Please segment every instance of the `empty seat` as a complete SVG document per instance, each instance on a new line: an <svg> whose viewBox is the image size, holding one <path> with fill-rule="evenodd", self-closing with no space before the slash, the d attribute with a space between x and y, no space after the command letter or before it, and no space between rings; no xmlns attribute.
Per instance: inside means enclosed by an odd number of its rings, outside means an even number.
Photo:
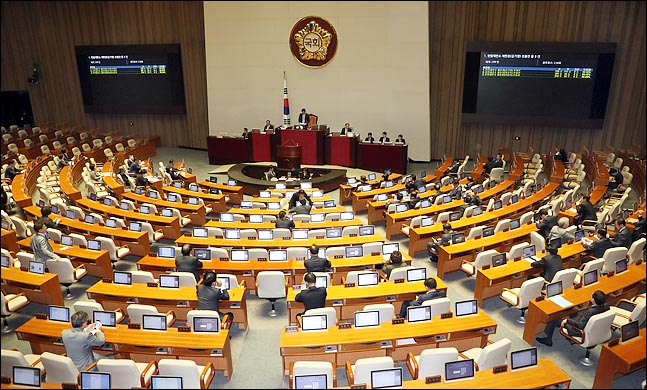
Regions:
<svg viewBox="0 0 647 390"><path fill-rule="evenodd" d="M445 363L458 360L458 350L454 347L447 347L445 348L432 348L423 350L419 356L414 356L410 351L407 356L406 363L410 373L413 379L425 378L429 376L445 375Z"/></svg>
<svg viewBox="0 0 647 390"><path fill-rule="evenodd" d="M529 301L536 298L541 295L541 292L544 285L544 278L539 277L524 281L519 288L507 289L509 288L504 288L499 297L511 306L512 306L521 310L521 315L517 321L521 323L525 323L525 311L529 305Z"/></svg>
<svg viewBox="0 0 647 390"><path fill-rule="evenodd" d="M256 291L259 298L268 299L272 305L271 310L269 313L270 316L277 316L275 305L276 299L287 297L287 281L282 271L262 271L258 273L256 281Z"/></svg>
<svg viewBox="0 0 647 390"><path fill-rule="evenodd" d="M153 360L147 363L137 363L130 359L100 359L96 365L97 369L101 372L106 372L111 374L111 388L119 389L136 388L147 388L150 386L151 376L157 374L157 362Z"/></svg>
<svg viewBox="0 0 647 390"><path fill-rule="evenodd" d="M46 261L46 265L50 272L58 275L59 281L66 289L66 299L72 299L73 297L70 291L70 286L74 283L80 280L87 275L88 271L84 263L75 268L68 258L61 258L57 260L51 259Z"/></svg>
<svg viewBox="0 0 647 390"><path fill-rule="evenodd" d="M160 314L155 306L150 305L136 304L131 304L127 306L127 311L129 319L129 323L137 323L142 324L142 319L144 314ZM166 317L167 327L171 327L175 322L176 318L175 314L173 310L170 310L165 313Z"/></svg>
<svg viewBox="0 0 647 390"><path fill-rule="evenodd" d="M346 362L346 373L349 385L352 385L356 383L360 383L371 384L371 372L376 370L389 369L394 368L394 364L393 359L389 356L384 356L382 357L377 357L357 359L353 366L350 362Z"/></svg>
<svg viewBox="0 0 647 390"><path fill-rule="evenodd" d="M493 367L507 364L507 357L511 344L511 340L507 338L502 338L504 339L494 342L488 340L489 344L482 348L472 348L460 354L461 358L466 359L474 359L477 370L483 371L492 369Z"/></svg>
<svg viewBox="0 0 647 390"><path fill-rule="evenodd" d="M205 366L198 366L195 361L182 359L160 359L158 365L159 375L174 376L178 376L182 377L182 386L186 389L208 389L213 379L215 372L212 362L208 362Z"/></svg>
<svg viewBox="0 0 647 390"><path fill-rule="evenodd" d="M45 382L58 384L61 383L77 383L79 373L72 359L66 356L55 354L48 352L43 352L41 355L41 362L46 372Z"/></svg>
<svg viewBox="0 0 647 390"><path fill-rule="evenodd" d="M30 301L27 296L24 295L24 293L12 294L5 295L4 291L2 291L1 311L1 315L3 323L2 333L8 333L14 330L9 327L7 318L13 313L19 311L30 303Z"/></svg>
<svg viewBox="0 0 647 390"><path fill-rule="evenodd" d="M336 375L336 370L330 362L324 361L297 361L290 364L289 372L290 388L292 389L296 388L295 377L307 375L316 375L325 374L327 379L326 389L331 389L337 386Z"/></svg>

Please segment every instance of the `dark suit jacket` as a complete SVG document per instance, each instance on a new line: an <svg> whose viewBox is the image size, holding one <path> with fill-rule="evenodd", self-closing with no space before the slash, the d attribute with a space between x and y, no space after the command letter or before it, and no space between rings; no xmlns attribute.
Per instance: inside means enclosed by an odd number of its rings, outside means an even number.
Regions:
<svg viewBox="0 0 647 390"><path fill-rule="evenodd" d="M551 282L555 274L559 271L563 269L563 261L560 255L552 255L548 254L539 260L531 263L532 268L543 268L541 275L547 282Z"/></svg>
<svg viewBox="0 0 647 390"><path fill-rule="evenodd" d="M298 119L298 123L300 124L305 123L306 125L309 123L310 115L307 113L300 113Z"/></svg>
<svg viewBox="0 0 647 390"><path fill-rule="evenodd" d="M504 163L503 160L494 160L493 168L502 168L504 167Z"/></svg>
<svg viewBox="0 0 647 390"><path fill-rule="evenodd" d="M394 269L402 267L406 267L408 265L407 264L403 262L399 264L388 263L383 266L382 271L383 272L384 272L388 280L392 271Z"/></svg>
<svg viewBox="0 0 647 390"><path fill-rule="evenodd" d="M38 218L38 222L40 222L42 223L48 228L60 229L59 225L57 224L48 216L49 217L42 217Z"/></svg>
<svg viewBox="0 0 647 390"><path fill-rule="evenodd" d="M429 291L425 293L418 296L417 300L412 303L413 306L418 306L422 305L422 303L428 300L440 298L442 298L446 296L445 292L443 291L433 290L435 291Z"/></svg>
<svg viewBox="0 0 647 390"><path fill-rule="evenodd" d="M366 137L364 140L364 142L369 142L373 143L375 140L375 138L373 137Z"/></svg>
<svg viewBox="0 0 647 390"><path fill-rule="evenodd" d="M610 308L605 304L601 305L592 306L588 308L584 311L579 313L576 317L567 319L567 324L573 325L580 329L584 329L590 318L593 316L607 311ZM575 335L580 335L576 331Z"/></svg>
<svg viewBox="0 0 647 390"><path fill-rule="evenodd" d="M613 243L615 247L623 247L630 248L632 241L631 233L628 228L625 227L616 234L610 236L613 238Z"/></svg>
<svg viewBox="0 0 647 390"><path fill-rule="evenodd" d="M326 288L313 286L307 289L300 292L295 296L295 301L304 303L305 310L307 310L325 307L325 302L327 295ZM328 324L328 326L333 326L336 324Z"/></svg>
<svg viewBox="0 0 647 390"><path fill-rule="evenodd" d="M388 136L386 137L380 137L378 141L378 142L382 143L383 142L390 142L390 138Z"/></svg>
<svg viewBox="0 0 647 390"><path fill-rule="evenodd" d="M137 174L141 172L141 168L139 164L133 163L129 166L128 172L131 173Z"/></svg>
<svg viewBox="0 0 647 390"><path fill-rule="evenodd" d="M299 196L298 192L295 192L292 196L289 203L289 208L297 207ZM305 197L305 198L309 204L312 204L312 202L310 197L306 192Z"/></svg>
<svg viewBox="0 0 647 390"><path fill-rule="evenodd" d="M190 255L184 255L177 256L175 261L176 267L178 272L189 272L193 273L197 282L200 278L198 270L203 267L203 263L195 257Z"/></svg>
<svg viewBox="0 0 647 390"><path fill-rule="evenodd" d="M143 176L139 175L135 178L135 185L139 187L139 186L144 187L148 184L147 180Z"/></svg>
<svg viewBox="0 0 647 390"><path fill-rule="evenodd" d="M594 241L590 245L582 244L586 249L590 250L593 257L598 258L602 258L606 250L614 246L611 241L608 237L604 237L604 238Z"/></svg>
<svg viewBox="0 0 647 390"><path fill-rule="evenodd" d="M494 169L495 165L495 161L493 160L494 161L489 161L484 164L484 171L486 174L490 174L493 167Z"/></svg>
<svg viewBox="0 0 647 390"><path fill-rule="evenodd" d="M352 128L348 128L348 129L345 127L341 129L341 133L339 134L344 135L345 135L349 132L352 132Z"/></svg>
<svg viewBox="0 0 647 390"><path fill-rule="evenodd" d="M264 130L267 130L274 129L274 126L272 124L264 126Z"/></svg>
<svg viewBox="0 0 647 390"><path fill-rule="evenodd" d="M325 272L327 267L331 267L331 262L325 258L321 258L317 256L314 256L304 261L304 265L308 272Z"/></svg>
<svg viewBox="0 0 647 390"><path fill-rule="evenodd" d="M577 205L576 208L578 213L581 217L580 221L587 220L597 220L597 215L594 207L593 206L590 202L584 202L584 203Z"/></svg>
<svg viewBox="0 0 647 390"><path fill-rule="evenodd" d="M537 228L540 230L540 234L545 238L549 237L552 227L557 225L558 220L558 216L548 216L542 221L536 224Z"/></svg>
<svg viewBox="0 0 647 390"><path fill-rule="evenodd" d="M279 219L277 218L275 225L276 228L294 228L295 226L294 221L286 219Z"/></svg>

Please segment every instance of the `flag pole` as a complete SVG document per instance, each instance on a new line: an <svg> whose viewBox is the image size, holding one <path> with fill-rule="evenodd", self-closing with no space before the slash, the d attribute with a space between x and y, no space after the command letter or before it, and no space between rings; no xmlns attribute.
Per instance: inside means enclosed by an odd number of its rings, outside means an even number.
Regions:
<svg viewBox="0 0 647 390"><path fill-rule="evenodd" d="M289 104L288 93L287 84L286 71L283 71L284 85L283 91L284 95L283 110L283 126L287 126L291 125L290 117Z"/></svg>

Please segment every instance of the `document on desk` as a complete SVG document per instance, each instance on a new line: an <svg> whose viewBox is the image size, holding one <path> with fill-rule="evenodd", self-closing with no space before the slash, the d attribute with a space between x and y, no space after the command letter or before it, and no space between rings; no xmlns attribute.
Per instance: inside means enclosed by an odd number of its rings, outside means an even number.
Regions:
<svg viewBox="0 0 647 390"><path fill-rule="evenodd" d="M414 338L407 338L403 339L396 339L396 346L398 346L416 344L416 342Z"/></svg>
<svg viewBox="0 0 647 390"><path fill-rule="evenodd" d="M559 295L557 295L549 298L547 299L552 301L561 307L564 308L573 306L573 304L571 302Z"/></svg>

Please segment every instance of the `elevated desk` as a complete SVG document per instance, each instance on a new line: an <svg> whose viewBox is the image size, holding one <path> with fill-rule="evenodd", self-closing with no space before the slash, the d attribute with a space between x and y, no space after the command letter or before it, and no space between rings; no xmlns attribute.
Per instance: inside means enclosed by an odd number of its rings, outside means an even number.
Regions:
<svg viewBox="0 0 647 390"><path fill-rule="evenodd" d="M328 136L326 139L326 164L350 167L356 167L356 151L358 142L357 137L337 136Z"/></svg>
<svg viewBox="0 0 647 390"><path fill-rule="evenodd" d="M214 165L236 163L241 163L251 161L252 153L252 145L251 141L240 137L226 137L208 136L207 140L209 164Z"/></svg>
<svg viewBox="0 0 647 390"><path fill-rule="evenodd" d="M256 133L252 132L251 136L252 148L252 160L256 162L269 162L276 161L276 140L277 136L274 134L260 133Z"/></svg>
<svg viewBox="0 0 647 390"><path fill-rule="evenodd" d="M386 169L390 169L394 172L405 174L407 170L408 156L408 145L384 145L377 143L359 143L357 146L357 167L362 169L382 171Z"/></svg>
<svg viewBox="0 0 647 390"><path fill-rule="evenodd" d="M107 345L93 348L95 351L106 354L116 354L121 358L147 363L151 360L158 360L162 358L194 360L198 365L205 365L210 361L216 370L222 371L226 377L230 378L233 372L233 368L229 335L229 330L221 329L218 334L208 333L178 332L178 328L170 328L166 331L151 331L140 329L129 329L127 325L118 324L116 328L102 327ZM17 339L29 342L33 353L40 354L44 352L65 353L65 348L60 339L63 329L72 329L69 323L32 318L16 329ZM158 352L158 347L166 348L165 352ZM219 350L218 357L213 349Z"/></svg>
<svg viewBox="0 0 647 390"><path fill-rule="evenodd" d="M325 141L328 130L292 130L284 129L275 131L278 133L280 145L293 145L295 144L301 146L301 156L303 164L316 165L325 165ZM278 144L277 146L277 158L280 158Z"/></svg>
<svg viewBox="0 0 647 390"><path fill-rule="evenodd" d="M212 188L216 188L226 195L230 197L228 203L235 204L239 204L243 199L243 186L230 186L226 184L220 183L213 183L206 181L201 181L197 183L202 187Z"/></svg>
<svg viewBox="0 0 647 390"><path fill-rule="evenodd" d="M15 230L9 230L1 229L1 247L15 253L19 252L19 248L17 244L17 236Z"/></svg>
<svg viewBox="0 0 647 390"><path fill-rule="evenodd" d="M2 288L5 292L13 294L24 293L30 301L46 305L55 305L64 306L64 302L57 274L50 273L46 273L42 275L25 271L18 268L2 268L1 277L3 281Z"/></svg>
<svg viewBox="0 0 647 390"><path fill-rule="evenodd" d="M602 345L602 348L597 366L593 387L595 389L611 388L612 382L616 378L644 368L646 364L646 351L645 347L646 333L646 328L641 328L638 337L625 343L621 342L615 346L611 347L606 343Z"/></svg>
<svg viewBox="0 0 647 390"><path fill-rule="evenodd" d="M528 307L523 335L523 339L530 345L533 345L537 334L543 332L546 323L553 320L564 318L570 314L586 309L578 305L585 305L589 302L594 291L599 290L608 295L614 293L608 299L616 301L622 298L630 298L636 295L639 290L645 286L646 265L643 263L639 265L633 264L629 265L627 271L613 277L601 276L598 282L578 289L570 288L565 290L562 297L571 302L573 306L563 308L547 299L538 302L531 300Z"/></svg>

